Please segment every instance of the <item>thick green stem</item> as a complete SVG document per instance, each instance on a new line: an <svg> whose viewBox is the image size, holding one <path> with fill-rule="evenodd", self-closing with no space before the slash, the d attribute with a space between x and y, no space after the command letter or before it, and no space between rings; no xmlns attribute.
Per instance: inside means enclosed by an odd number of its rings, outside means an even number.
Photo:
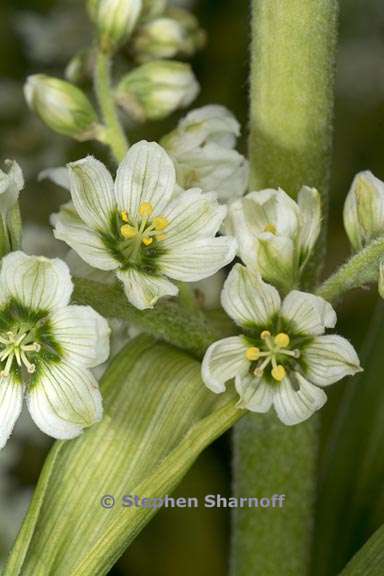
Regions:
<svg viewBox="0 0 384 576"><path fill-rule="evenodd" d="M106 130L104 134L103 141L110 146L112 152L118 162L121 161L128 149L128 143L124 132L120 123L111 88L110 70L111 64L110 57L102 51L98 51L95 72L95 89Z"/></svg>
<svg viewBox="0 0 384 576"><path fill-rule="evenodd" d="M251 89L250 148L251 184L254 189L282 186L293 198L304 184L317 187L322 194L324 219L326 212L332 137L333 96L337 9L337 0L252 0ZM271 510L236 509L233 518L232 555L232 576L248 576L253 573L268 576L300 576L308 573L312 532L313 512L316 489L316 470L318 443L318 418L314 417L309 421L293 428L284 427L272 413L265 416L248 415L235 427L234 454L234 490L236 496L270 497L275 493L286 493L286 508ZM305 283L313 285L316 266L312 266ZM316 256L321 259L324 241L323 237Z"/></svg>

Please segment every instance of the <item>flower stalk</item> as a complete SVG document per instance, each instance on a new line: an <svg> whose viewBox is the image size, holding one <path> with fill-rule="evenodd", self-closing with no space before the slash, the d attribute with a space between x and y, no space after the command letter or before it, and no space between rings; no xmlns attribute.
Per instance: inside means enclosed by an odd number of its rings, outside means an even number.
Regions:
<svg viewBox="0 0 384 576"><path fill-rule="evenodd" d="M128 142L120 122L111 87L111 80L110 76L111 60L109 55L99 50L97 54L94 83L97 97L105 126L105 131L102 137L103 142L110 146L112 152L117 162L121 161L128 149Z"/></svg>
<svg viewBox="0 0 384 576"><path fill-rule="evenodd" d="M336 40L337 4L336 0L294 0L287 2L253 0L252 9L250 155L251 189L281 186L292 197L304 185L316 187L322 195L323 217L326 217L326 202L330 163L333 105L334 67ZM271 576L287 573L301 575L308 571L310 553L318 443L317 432L318 422L316 417L301 425L290 429L277 423L275 416L247 416L235 427L234 446L234 495L255 495L285 488L288 505L276 514L256 515L248 510L237 510L233 517L232 552L231 564L233 576L256 574ZM307 285L313 285L315 265L311 265L308 272L309 277L302 280ZM323 254L323 248L315 251L320 259Z"/></svg>

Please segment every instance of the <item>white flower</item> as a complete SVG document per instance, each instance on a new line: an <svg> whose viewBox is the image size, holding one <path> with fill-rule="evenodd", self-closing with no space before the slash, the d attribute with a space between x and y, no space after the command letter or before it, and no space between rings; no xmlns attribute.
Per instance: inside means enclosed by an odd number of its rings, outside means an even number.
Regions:
<svg viewBox="0 0 384 576"><path fill-rule="evenodd" d="M233 115L224 106L210 105L192 111L183 119L179 123L175 130L163 138L161 142L171 156L175 164L178 184L183 189L193 186L198 186L204 191L216 191L220 201L225 202L243 195L248 185L249 169L247 160L243 156L233 149L240 132L239 124Z"/></svg>
<svg viewBox="0 0 384 576"><path fill-rule="evenodd" d="M237 263L227 278L222 294L222 304L225 310L243 330L245 334L220 340L209 347L203 360L202 375L205 383L213 392L220 393L224 391L226 382L234 378L241 406L255 412L265 413L273 406L280 420L289 426L304 421L323 406L326 401L326 393L321 389L345 377L361 371L359 360L353 346L345 339L336 335L324 335L325 329L335 327L336 315L331 305L321 298L311 294L294 290L281 302L279 294L274 287L263 282L260 277Z"/></svg>
<svg viewBox="0 0 384 576"><path fill-rule="evenodd" d="M26 255L22 252L14 252L3 258L0 279L1 308L0 313L0 447L4 446L21 411L24 394L31 417L39 428L48 435L61 439L73 438L102 417L102 401L97 383L90 370L105 361L109 354L109 328L107 322L90 307L69 305L73 287L67 265L61 260Z"/></svg>
<svg viewBox="0 0 384 576"><path fill-rule="evenodd" d="M316 189L304 186L299 193L297 203L282 190L267 189L247 194L244 198L238 200L231 205L227 221L227 230L235 236L238 242L240 256L245 264L259 272L264 279L286 291L297 285L301 274L310 256L320 232L321 220L321 206L320 195Z"/></svg>
<svg viewBox="0 0 384 576"><path fill-rule="evenodd" d="M365 171L357 174L354 179L344 205L344 224L347 234L352 245L355 250L359 250L372 240L377 237L384 234L384 183L373 175L370 171Z"/></svg>
<svg viewBox="0 0 384 576"><path fill-rule="evenodd" d="M200 190L190 190L172 199L175 182L175 171L172 162L163 149L155 143L141 142L131 147L118 169L115 185L110 174L103 164L93 158L89 157L69 165L72 200L76 210L66 207L53 218L56 238L63 240L77 252L91 266L104 270L116 271L117 276L123 283L128 300L139 309L152 308L160 297L167 295L175 296L179 290L167 277L185 282L196 281L212 275L231 261L235 256L236 244L234 238L215 236L226 214L226 208L219 206L213 194L202 194Z"/></svg>

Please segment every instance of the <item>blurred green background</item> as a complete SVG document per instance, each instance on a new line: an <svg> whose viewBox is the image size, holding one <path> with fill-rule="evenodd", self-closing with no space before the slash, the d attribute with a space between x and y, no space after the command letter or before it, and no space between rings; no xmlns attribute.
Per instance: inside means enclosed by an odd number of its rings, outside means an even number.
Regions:
<svg viewBox="0 0 384 576"><path fill-rule="evenodd" d="M340 330L363 350L367 370L362 379L338 384L329 391L329 401L323 413L318 512L316 521L314 559L311 572L316 576L334 576L375 529L384 522L384 463L381 455L384 438L384 349L383 312L374 291L350 293L340 308ZM23 218L26 224L25 242L38 251L62 254L63 246L53 241L49 233L49 216L66 198L66 194L47 182L39 183L36 177L41 170L76 159L91 151L108 162L104 149L87 144L80 145L52 133L30 114L24 103L22 91L23 80L30 73L42 72L59 76L73 53L91 42L91 32L85 15L84 2L73 0L2 0L0 7L0 157L18 159L28 180L22 199ZM341 0L335 127L335 148L331 196L331 218L328 238L329 252L325 275L335 269L349 253L341 219L343 202L354 174L361 169L369 169L384 180L384 9L382 0ZM180 573L219 576L226 574L230 519L226 510L161 511L110 573L117 576L172 576ZM201 0L190 3L209 37L206 49L194 58L193 67L203 88L195 106L216 102L224 104L234 112L244 128L240 148L246 152L249 24L248 0ZM14 536L50 443L26 419L19 424L14 437L0 456L0 562L4 557ZM230 490L230 438L228 434L205 452L178 490L181 495L201 496L207 493L229 494ZM177 119L176 115L167 121L145 126L131 137L156 139L173 127ZM373 321L374 335L366 339L367 328Z"/></svg>

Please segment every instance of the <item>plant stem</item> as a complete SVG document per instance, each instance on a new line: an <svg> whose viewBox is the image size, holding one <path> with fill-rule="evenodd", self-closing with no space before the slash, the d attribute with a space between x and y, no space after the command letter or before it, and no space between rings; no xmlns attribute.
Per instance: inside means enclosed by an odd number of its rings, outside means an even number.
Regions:
<svg viewBox="0 0 384 576"><path fill-rule="evenodd" d="M324 218L326 213L332 138L334 67L336 39L337 0L252 0L251 89L250 147L251 185L255 188L282 186L293 198L304 184L317 187L322 193ZM270 497L275 493L286 493L286 505L283 509L267 510L236 509L233 518L231 576L247 576L251 574L267 576L300 576L306 574L309 566L316 482L316 466L318 454L318 417L293 428L283 426L272 413L264 416L248 414L234 429L234 490L236 496ZM316 257L316 265L312 264L305 282L312 287L324 248L324 233Z"/></svg>
<svg viewBox="0 0 384 576"><path fill-rule="evenodd" d="M167 301L159 302L154 309L141 311L129 304L121 287L117 285L107 285L84 278L74 278L75 286L73 300L79 304L89 305L106 317L117 318L128 321L142 328L148 333L152 335L189 352L196 357L200 358L211 343L233 333L234 329L232 323L214 322L202 311L195 311L192 315L190 308L184 306L176 301Z"/></svg>
<svg viewBox="0 0 384 576"><path fill-rule="evenodd" d="M384 255L384 237L380 237L372 242L362 250L353 256L320 286L317 291L318 295L331 302L337 301L344 293L351 289L363 286L363 285L377 280L379 264Z"/></svg>
<svg viewBox="0 0 384 576"><path fill-rule="evenodd" d="M94 80L96 93L106 129L104 136L104 140L110 147L113 154L118 163L122 160L128 149L128 143L124 132L120 123L111 88L111 81L110 74L111 60L109 56L100 50L98 50L95 71L95 76Z"/></svg>

